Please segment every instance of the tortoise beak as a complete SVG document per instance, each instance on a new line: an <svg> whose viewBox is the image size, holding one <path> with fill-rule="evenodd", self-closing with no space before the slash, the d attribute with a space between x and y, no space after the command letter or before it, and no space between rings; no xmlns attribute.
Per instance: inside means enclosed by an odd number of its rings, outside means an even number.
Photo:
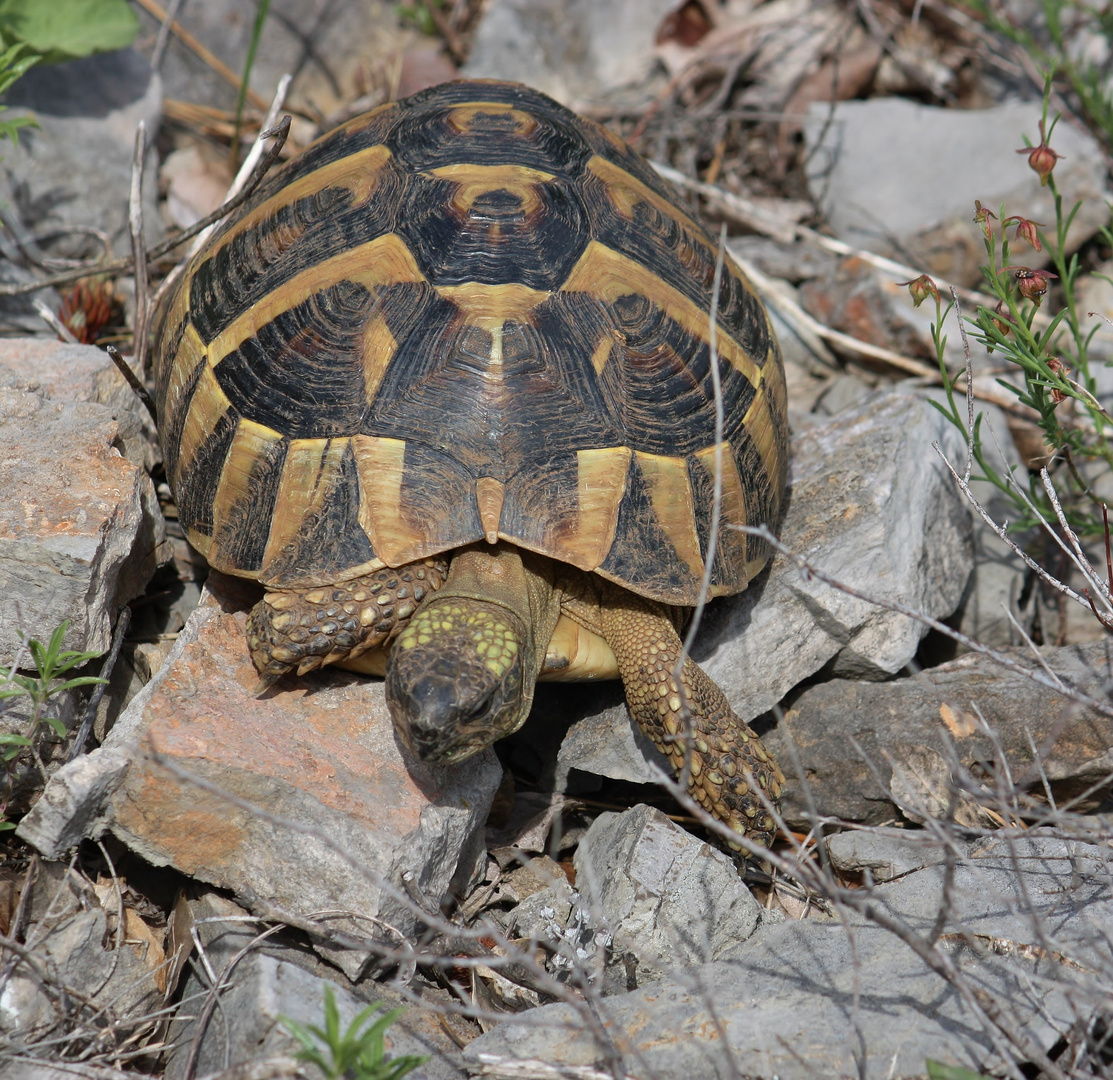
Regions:
<svg viewBox="0 0 1113 1080"><path fill-rule="evenodd" d="M459 680L438 674L430 674L414 683L403 700L392 704L391 713L401 740L421 760L431 763L448 763L463 760L490 743L494 733L485 718L490 714L493 694L484 695L480 700L461 702Z"/></svg>

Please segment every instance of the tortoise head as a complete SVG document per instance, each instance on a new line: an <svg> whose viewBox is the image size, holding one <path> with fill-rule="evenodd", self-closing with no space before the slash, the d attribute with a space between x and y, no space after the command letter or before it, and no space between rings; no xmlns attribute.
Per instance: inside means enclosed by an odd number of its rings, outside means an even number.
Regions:
<svg viewBox="0 0 1113 1080"><path fill-rule="evenodd" d="M526 649L526 634L521 619L503 606L469 598L447 597L434 599L419 608L390 650L385 687L388 706L399 738L415 755L430 763L459 762L519 728L528 714L534 686L527 684L523 660Z"/></svg>

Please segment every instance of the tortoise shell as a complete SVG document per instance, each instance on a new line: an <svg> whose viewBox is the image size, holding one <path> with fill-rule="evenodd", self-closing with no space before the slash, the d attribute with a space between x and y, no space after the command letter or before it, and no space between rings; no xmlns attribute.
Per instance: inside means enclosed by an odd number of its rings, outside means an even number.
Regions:
<svg viewBox="0 0 1113 1080"><path fill-rule="evenodd" d="M165 308L157 357L157 397L167 472L186 537L217 569L277 588L329 584L480 541L502 539L677 606L697 603L712 517L715 458L722 460L722 514L711 580L712 595L739 592L768 557L768 546L732 526L777 523L786 474L787 430L784 370L765 310L749 284L727 264L716 309L726 446L717 455L709 338L716 246L647 163L616 136L520 84L470 81L447 84L360 116L323 137L269 178L191 262Z"/></svg>

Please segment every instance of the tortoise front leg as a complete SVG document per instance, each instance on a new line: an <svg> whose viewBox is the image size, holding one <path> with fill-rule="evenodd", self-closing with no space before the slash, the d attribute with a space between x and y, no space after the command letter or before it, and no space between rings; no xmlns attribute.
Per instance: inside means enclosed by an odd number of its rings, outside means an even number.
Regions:
<svg viewBox="0 0 1113 1080"><path fill-rule="evenodd" d="M678 681L675 671L683 646L665 607L611 586L599 612L602 634L615 655L631 715L680 775L690 745L688 792L707 812L760 845L770 846L776 834L774 820L756 790L761 790L775 806L784 781L782 772L766 751L756 733L734 713L719 686L690 658L686 658ZM690 716L686 723L683 711L685 702Z"/></svg>
<svg viewBox="0 0 1113 1080"><path fill-rule="evenodd" d="M448 574L448 560L432 558L394 568L387 568L331 586L269 591L250 613L245 631L252 659L261 676L260 691L293 670L300 676L313 669L357 656L390 640L399 633L424 598L443 584Z"/></svg>

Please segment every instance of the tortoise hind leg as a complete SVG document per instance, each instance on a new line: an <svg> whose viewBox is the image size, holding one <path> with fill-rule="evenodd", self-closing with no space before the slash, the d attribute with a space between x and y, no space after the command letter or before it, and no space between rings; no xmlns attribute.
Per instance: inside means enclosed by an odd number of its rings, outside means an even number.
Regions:
<svg viewBox="0 0 1113 1080"><path fill-rule="evenodd" d="M756 842L769 847L776 835L774 820L756 791L759 787L769 802L775 805L785 778L763 747L758 736L734 713L721 689L690 657L685 659L679 681L675 675L683 646L665 607L612 586L599 610L602 634L615 655L632 717L681 775L688 746L687 731L691 733L688 792L707 812ZM689 717L686 723L683 710L686 700Z"/></svg>
<svg viewBox="0 0 1113 1080"><path fill-rule="evenodd" d="M293 670L300 676L313 669L354 657L395 637L425 597L443 584L448 572L447 559L426 559L393 569L387 568L331 586L269 591L249 613L246 634L252 660L261 677L260 691Z"/></svg>

